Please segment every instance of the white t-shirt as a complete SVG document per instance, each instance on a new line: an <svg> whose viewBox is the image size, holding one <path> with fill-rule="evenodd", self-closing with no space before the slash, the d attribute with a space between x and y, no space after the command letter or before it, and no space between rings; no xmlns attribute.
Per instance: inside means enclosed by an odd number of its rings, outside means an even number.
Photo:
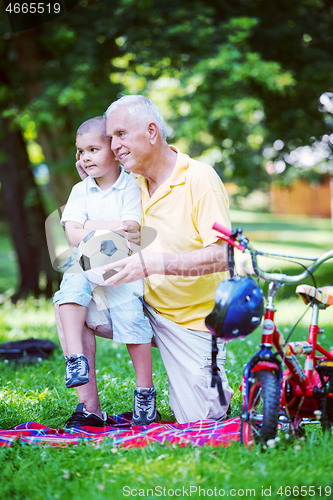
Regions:
<svg viewBox="0 0 333 500"><path fill-rule="evenodd" d="M72 221L77 222L83 225L87 219L92 220L133 220L141 224L142 215L141 204L141 191L136 183L135 179L124 171L123 167L121 167L121 172L116 182L106 191L101 190L92 177L88 177L73 187L62 215L61 224L64 226L66 221Z"/></svg>

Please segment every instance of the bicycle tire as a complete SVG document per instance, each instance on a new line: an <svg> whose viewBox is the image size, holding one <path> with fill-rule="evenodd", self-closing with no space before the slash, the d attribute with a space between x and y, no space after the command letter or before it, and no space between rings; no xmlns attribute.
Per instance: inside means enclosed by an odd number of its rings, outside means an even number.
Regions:
<svg viewBox="0 0 333 500"><path fill-rule="evenodd" d="M267 441L276 437L278 421L278 414L280 397L279 394L279 384L278 379L275 374L267 370L259 370L253 374L252 381L249 392L248 411L244 408L244 417L241 418L241 442L246 446L252 446L256 442L266 443ZM246 413L248 413L248 418L246 419Z"/></svg>
<svg viewBox="0 0 333 500"><path fill-rule="evenodd" d="M321 412L321 425L323 430L326 431L331 429L333 425L333 399L329 398L322 398L319 402L319 408ZM333 374L330 374L327 382L329 390L329 393L333 393Z"/></svg>

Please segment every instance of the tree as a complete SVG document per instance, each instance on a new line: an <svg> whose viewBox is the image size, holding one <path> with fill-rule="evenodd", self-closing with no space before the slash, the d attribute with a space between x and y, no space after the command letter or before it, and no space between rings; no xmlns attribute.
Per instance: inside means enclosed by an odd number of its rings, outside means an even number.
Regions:
<svg viewBox="0 0 333 500"><path fill-rule="evenodd" d="M1 192L4 211L14 242L18 260L21 278L19 288L13 297L13 301L32 293L37 296L41 293L51 297L59 278L58 274L53 269L48 254L44 228L46 215L40 193L34 179L21 129L15 121L10 119L6 114L8 103L13 106L13 95L19 88L12 89L11 72L5 70L5 64L2 64L1 71L2 92L1 107L4 116L1 121L0 140L1 155L0 168L0 180L2 187ZM22 71L29 75L33 70L38 70L38 58L33 57L36 46L34 38L26 40L21 62L23 66ZM27 78L26 87L27 94L33 94L37 92L39 87L38 82ZM6 56L5 61L10 69L10 53L4 40L2 47L2 54ZM32 54L30 65L26 65L25 52L30 47ZM17 50L21 49L18 42ZM20 43L23 39L17 39Z"/></svg>
<svg viewBox="0 0 333 500"><path fill-rule="evenodd" d="M169 98L170 121L174 127L174 140L187 139L188 152L209 158L223 178L235 182L245 190L267 185L269 178L264 167L266 162L284 163L287 168L282 177L289 180L301 172L303 176L321 178L320 172L293 169L289 153L298 147L314 143L332 132L332 123L322 111L319 102L322 93L332 91L333 69L330 61L333 48L331 4L326 1L300 1L296 3L279 0L271 7L261 0L256 0L249 2L206 2L207 10L201 9L201 17L196 13L197 1L193 6L193 18L201 19L198 24L180 23L176 30L179 49L186 64L177 73L182 86L174 85L173 98ZM184 41L194 30L197 34L197 50L190 50L190 42ZM173 85L169 79L162 91L168 92L167 86ZM324 161L332 162L332 152Z"/></svg>
<svg viewBox="0 0 333 500"><path fill-rule="evenodd" d="M31 291L37 296L41 293L49 297L54 293L54 281L59 282L60 274L53 271L48 253L44 227L47 214L45 212L41 194L35 182L22 134L27 117L35 122L38 133L38 142L43 146L45 157L50 167L53 191L59 205L63 205L67 197L70 187L78 178L74 171L74 141L76 128L85 119L90 117L94 107L100 110L95 114L100 114L106 102L105 92L101 103L84 107L85 96L79 86L89 86L84 78L78 79L75 70L85 75L80 58L81 68L73 67L73 57L69 50L74 33L65 23L60 23L60 28L52 38L49 30L41 27L13 35L6 32L0 43L1 61L1 76L0 109L2 114L1 125L2 132L1 143L2 155L0 165L0 179L3 187L1 191L5 212L17 253L21 277L21 282L14 298L24 297ZM64 78L59 78L59 68L61 61L65 62L63 69L65 73ZM116 95L111 93L109 104ZM71 77L74 83L70 86L68 81ZM97 60L93 69L97 71ZM113 85L113 89L119 89L118 85ZM98 50L95 45L93 52Z"/></svg>
<svg viewBox="0 0 333 500"><path fill-rule="evenodd" d="M29 161L21 132L8 123L8 120L2 120L2 127L0 144L4 157L0 165L0 182L3 187L2 191L3 207L14 241L19 264L21 281L18 292L14 295L13 300L27 296L30 292L37 296L42 292L47 296L51 296L58 281L58 274L52 269L45 240L44 229L46 216L40 194L34 181L32 170L29 167Z"/></svg>
<svg viewBox="0 0 333 500"><path fill-rule="evenodd" d="M11 131L12 124L21 127L16 131L24 134L26 123L33 123L36 129L36 142L42 146L46 164L50 170L52 192L59 206L65 202L71 185L78 180L73 165L75 131L80 123L94 115L100 115L121 92L138 92L152 95L162 107L168 122L174 129L172 140L186 140L190 154L210 156L223 177L237 182L245 188L253 188L268 178L264 165L268 158L273 161L299 145L307 144L328 132L324 114L317 109L320 93L332 91L332 19L328 0L299 0L298 4L277 0L273 6L260 0L245 1L241 0L195 0L190 4L184 0L98 0L88 0L67 14L41 26L13 34L5 19L0 20L3 35L0 39L0 108L3 132L9 141L14 141ZM26 159L16 163L22 173L31 170L31 164ZM23 213L17 212L17 223L11 225L13 232L18 231ZM21 149L21 159L26 148L23 141L15 141L16 147ZM8 190L15 193L14 181L9 179ZM277 139L283 146L279 149L272 147ZM40 274L41 268L34 268L29 272ZM44 216L42 202L37 210ZM36 259L46 265L42 254ZM169 87L162 87L166 77ZM160 99L161 94L168 97L166 101ZM46 238L38 234L38 242ZM12 237L17 243L19 234ZM3 161L1 171L7 166Z"/></svg>

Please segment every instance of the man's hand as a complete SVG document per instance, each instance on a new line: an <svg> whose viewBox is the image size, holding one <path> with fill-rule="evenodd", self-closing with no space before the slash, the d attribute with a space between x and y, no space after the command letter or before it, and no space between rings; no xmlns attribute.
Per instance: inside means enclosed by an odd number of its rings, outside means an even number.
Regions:
<svg viewBox="0 0 333 500"><path fill-rule="evenodd" d="M141 251L141 250L129 257L118 261L104 267L105 272L118 268L123 268L119 272L107 280L105 281L105 285L112 285L117 287L125 283L133 282L147 277L152 274L164 274L164 269L158 269L162 261L154 254L145 250Z"/></svg>
<svg viewBox="0 0 333 500"><path fill-rule="evenodd" d="M80 154L77 150L76 155L76 168L81 179L82 180L84 180L87 176L88 178L88 174L86 173L81 165L80 160Z"/></svg>
<svg viewBox="0 0 333 500"><path fill-rule="evenodd" d="M115 275L105 281L105 285L111 285L118 286L124 283L134 282L139 279L148 278L151 274L182 276L201 276L218 272L228 272L227 245L226 241L220 241L201 249L185 252L165 254L151 253L146 249L137 251L132 256L113 263L103 269L107 271L117 268L124 268Z"/></svg>

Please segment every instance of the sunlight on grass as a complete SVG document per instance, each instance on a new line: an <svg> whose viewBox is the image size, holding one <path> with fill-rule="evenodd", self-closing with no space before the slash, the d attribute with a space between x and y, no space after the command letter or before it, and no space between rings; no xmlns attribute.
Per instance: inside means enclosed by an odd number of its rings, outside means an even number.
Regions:
<svg viewBox="0 0 333 500"><path fill-rule="evenodd" d="M275 318L277 323L283 325L294 324L299 319L306 309L306 306L303 301L299 298L295 297L295 299L291 299L287 301L280 302L276 305L277 309L276 317ZM333 321L332 312L330 308L320 311L319 316L319 322L321 326L333 326ZM306 313L306 314L300 322L300 326L309 326L312 311L310 307ZM333 345L333 335L331 340Z"/></svg>
<svg viewBox="0 0 333 500"><path fill-rule="evenodd" d="M269 214L231 210L232 228L242 227L244 236L248 236L253 245L259 250L284 252L292 255L313 256L318 256L327 251L333 248L333 233L331 220L327 219L311 218L303 216L281 216Z"/></svg>
<svg viewBox="0 0 333 500"><path fill-rule="evenodd" d="M2 321L13 328L17 328L25 326L28 327L38 326L39 327L43 326L48 327L55 325L55 321L53 305L52 301L43 299L43 298L36 300L32 298L25 301L20 301L14 306L8 301L2 306L1 315Z"/></svg>
<svg viewBox="0 0 333 500"><path fill-rule="evenodd" d="M299 231L303 229L314 230L323 230L332 232L332 223L330 218L318 218L299 215L276 215L269 213L262 213L258 212L232 209L230 211L231 219L233 223L233 227L237 227L237 225L245 224L253 224L258 225L261 227L267 224L272 226L276 225L280 227L298 228Z"/></svg>

